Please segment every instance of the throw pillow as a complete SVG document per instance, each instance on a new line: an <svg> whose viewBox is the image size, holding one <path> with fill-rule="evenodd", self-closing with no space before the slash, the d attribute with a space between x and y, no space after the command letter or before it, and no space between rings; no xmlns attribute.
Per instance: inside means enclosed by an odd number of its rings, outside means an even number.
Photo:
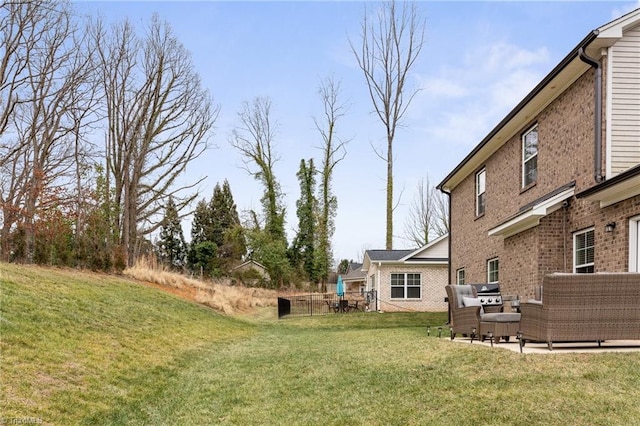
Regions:
<svg viewBox="0 0 640 426"><path fill-rule="evenodd" d="M475 306L479 306L481 307L480 312L481 314L485 313L479 298L467 297L463 297L463 305L466 307Z"/></svg>

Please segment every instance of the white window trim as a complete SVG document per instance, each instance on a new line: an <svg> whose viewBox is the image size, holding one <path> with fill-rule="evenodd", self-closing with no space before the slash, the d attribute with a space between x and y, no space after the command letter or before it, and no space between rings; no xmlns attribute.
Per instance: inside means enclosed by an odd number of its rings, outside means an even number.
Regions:
<svg viewBox="0 0 640 426"><path fill-rule="evenodd" d="M462 271L463 275L467 275L466 274L465 272L465 268L459 268L456 272L456 283L457 285L464 284L464 282L462 284L460 281L460 274ZM466 283L466 276L464 280Z"/></svg>
<svg viewBox="0 0 640 426"><path fill-rule="evenodd" d="M423 293L423 287L422 289L423 284L422 273L418 272L394 272L389 274L389 292L390 290L389 296L391 300L421 300ZM391 290L394 287L400 287L398 286L394 286L390 283L392 283L392 275L404 275L404 286L403 284L404 291L404 297L393 297ZM407 277L408 274L417 275L420 277L420 286L408 286L407 283L408 282ZM408 297L408 287L415 288L420 288L420 297L416 298Z"/></svg>
<svg viewBox="0 0 640 426"><path fill-rule="evenodd" d="M497 283L499 282L499 259L500 258L497 257L487 260L487 283ZM490 264L495 261L497 261L498 263L498 280L496 281L491 281L490 278Z"/></svg>
<svg viewBox="0 0 640 426"><path fill-rule="evenodd" d="M630 218L629 223L629 272L640 272L640 264L637 263L640 257L638 250L640 245L638 239L640 235L640 215Z"/></svg>
<svg viewBox="0 0 640 426"><path fill-rule="evenodd" d="M538 149L536 149L535 155L525 160L525 144L526 136L534 130L538 131L537 130L539 124L535 124L521 135L521 152L522 150L521 159L521 174L522 178L521 183L522 188L525 188L535 182L535 181L529 183L525 183L525 163L533 158L538 156ZM539 132L538 135L539 138Z"/></svg>
<svg viewBox="0 0 640 426"><path fill-rule="evenodd" d="M592 231L594 232L594 253L595 255L595 227L591 227L573 233L573 262L572 260L573 268L573 273L577 273L578 265L576 265L577 252L576 249L576 237L586 233ZM595 260L594 258L594 262L584 264L578 266L583 267L594 266L595 270Z"/></svg>
<svg viewBox="0 0 640 426"><path fill-rule="evenodd" d="M485 214L486 210L486 195L487 187L486 189L487 184L486 177L486 168L482 168L482 169L478 171L475 175L475 215L478 216ZM484 211L480 212L479 209L480 206L479 201L479 196L482 194L485 194L485 198ZM479 177L484 173L484 191L481 193L479 191Z"/></svg>

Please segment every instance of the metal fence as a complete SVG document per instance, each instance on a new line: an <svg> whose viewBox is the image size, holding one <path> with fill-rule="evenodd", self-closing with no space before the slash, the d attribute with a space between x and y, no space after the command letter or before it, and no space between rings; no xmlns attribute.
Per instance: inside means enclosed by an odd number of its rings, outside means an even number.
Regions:
<svg viewBox="0 0 640 426"><path fill-rule="evenodd" d="M320 293L278 297L278 317L281 318L285 316L305 316L322 315L363 311L373 311L377 310L377 300L375 291L363 292L357 291L355 292L346 292L341 298L335 293Z"/></svg>

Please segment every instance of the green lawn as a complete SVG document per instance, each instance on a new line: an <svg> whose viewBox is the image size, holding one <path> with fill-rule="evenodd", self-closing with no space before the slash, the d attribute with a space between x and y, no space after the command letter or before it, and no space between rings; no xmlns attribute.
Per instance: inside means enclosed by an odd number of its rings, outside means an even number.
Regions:
<svg viewBox="0 0 640 426"><path fill-rule="evenodd" d="M320 424L405 425L513 424L518 425L640 425L640 354L634 353L523 355L495 348L452 343L447 335L437 338L437 326L444 323L447 314L356 313L276 320L274 308L255 317L231 318L157 290L109 276L0 264L0 303L1 371L0 417L6 422L23 419L41 419L44 424L68 425L73 424L197 425L206 424L264 425ZM430 323L431 337L425 332Z"/></svg>

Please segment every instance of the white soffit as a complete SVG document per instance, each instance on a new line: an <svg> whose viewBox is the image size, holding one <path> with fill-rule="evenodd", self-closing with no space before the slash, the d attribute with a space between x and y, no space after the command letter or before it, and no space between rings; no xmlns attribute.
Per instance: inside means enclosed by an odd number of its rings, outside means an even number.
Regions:
<svg viewBox="0 0 640 426"><path fill-rule="evenodd" d="M561 208L563 202L574 195L574 188L570 188L557 194L550 198L540 202L524 212L504 223L487 231L489 236L498 236L509 237L531 228L537 226L542 218Z"/></svg>
<svg viewBox="0 0 640 426"><path fill-rule="evenodd" d="M584 198L589 201L599 201L601 209L602 208L609 206L624 200L635 196L640 195L640 174L610 187L597 192Z"/></svg>

